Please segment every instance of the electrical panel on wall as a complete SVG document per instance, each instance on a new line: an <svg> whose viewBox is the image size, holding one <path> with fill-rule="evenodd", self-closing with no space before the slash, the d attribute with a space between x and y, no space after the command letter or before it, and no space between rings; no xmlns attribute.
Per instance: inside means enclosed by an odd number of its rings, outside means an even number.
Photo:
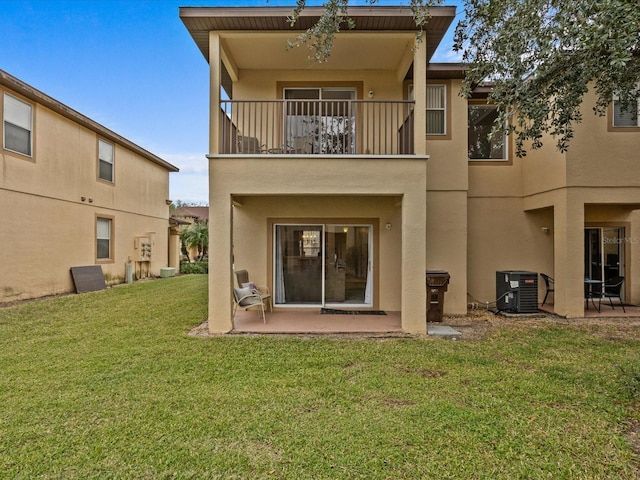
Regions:
<svg viewBox="0 0 640 480"><path fill-rule="evenodd" d="M151 261L152 251L152 243L150 237L136 237L134 243L134 247L136 251L136 261L141 262L147 262Z"/></svg>

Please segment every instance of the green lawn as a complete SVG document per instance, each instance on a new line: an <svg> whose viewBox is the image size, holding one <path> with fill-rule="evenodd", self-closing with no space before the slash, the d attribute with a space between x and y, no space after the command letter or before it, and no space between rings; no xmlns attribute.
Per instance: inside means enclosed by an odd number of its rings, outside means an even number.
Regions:
<svg viewBox="0 0 640 480"><path fill-rule="evenodd" d="M458 342L432 338L372 339L236 336L194 338L186 333L206 316L206 276L193 275L121 286L100 292L35 301L0 309L0 478L92 479L115 478L260 479L636 479L638 464L625 434L633 409L616 366L638 363L640 341L609 339L590 330L558 326L500 331L483 340Z"/></svg>

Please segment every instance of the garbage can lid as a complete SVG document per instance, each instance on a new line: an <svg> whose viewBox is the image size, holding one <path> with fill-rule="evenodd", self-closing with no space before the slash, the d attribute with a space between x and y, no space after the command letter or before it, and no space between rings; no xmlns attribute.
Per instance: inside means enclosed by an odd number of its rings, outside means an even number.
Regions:
<svg viewBox="0 0 640 480"><path fill-rule="evenodd" d="M450 275L447 271L441 270L427 270L426 275L426 281L428 286L443 286L448 284L450 279Z"/></svg>

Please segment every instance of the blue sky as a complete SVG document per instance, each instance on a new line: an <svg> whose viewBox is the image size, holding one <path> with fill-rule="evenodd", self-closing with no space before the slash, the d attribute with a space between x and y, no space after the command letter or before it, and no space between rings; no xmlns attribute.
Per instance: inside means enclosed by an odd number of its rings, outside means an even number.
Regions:
<svg viewBox="0 0 640 480"><path fill-rule="evenodd" d="M208 65L180 20L178 13L181 6L295 5L293 1L234 0L230 1L174 0L0 0L0 68L166 160L180 168L180 172L170 175L170 199L202 204L208 204L207 162L205 157L208 147ZM452 28L432 61L456 61L450 54ZM460 5L460 0L445 0L445 5Z"/></svg>

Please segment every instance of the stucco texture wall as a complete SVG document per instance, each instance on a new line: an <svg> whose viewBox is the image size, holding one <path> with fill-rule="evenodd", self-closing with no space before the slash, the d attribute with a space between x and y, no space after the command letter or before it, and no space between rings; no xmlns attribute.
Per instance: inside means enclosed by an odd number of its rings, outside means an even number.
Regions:
<svg viewBox="0 0 640 480"><path fill-rule="evenodd" d="M374 228L374 268L377 272L374 296L380 308L393 311L400 311L401 267L401 231L400 208L401 199L397 197L357 197L329 196L324 198L296 196L263 196L259 197L243 197L242 204L233 207L233 247L235 268L249 270L252 280L257 284L270 286L273 290L272 268L273 264L273 223L368 223L373 220ZM389 231L383 227L386 223L393 225Z"/></svg>
<svg viewBox="0 0 640 480"><path fill-rule="evenodd" d="M469 224L468 237L468 291L472 298L482 303L496 301L495 278L496 271L509 270L522 270L549 273L553 266L553 237L552 230L547 233L542 232L542 227L553 227L553 212L550 208L531 212L523 212L521 198L475 198L469 200L468 220ZM540 298L544 295L544 287L539 287Z"/></svg>
<svg viewBox="0 0 640 480"><path fill-rule="evenodd" d="M34 104L33 155L29 157L0 149L0 203L3 207L3 221L0 227L0 264L4 268L0 280L0 302L74 291L69 267L100 264L108 281L125 280L125 264L130 257L135 261L134 237L154 232L152 259L147 270L151 274L159 274L160 268L168 264L168 216L169 173L166 169L115 143L114 168L114 183L98 180L98 134L40 105ZM108 262L98 262L96 258L96 216L111 218L113 222L113 258Z"/></svg>

